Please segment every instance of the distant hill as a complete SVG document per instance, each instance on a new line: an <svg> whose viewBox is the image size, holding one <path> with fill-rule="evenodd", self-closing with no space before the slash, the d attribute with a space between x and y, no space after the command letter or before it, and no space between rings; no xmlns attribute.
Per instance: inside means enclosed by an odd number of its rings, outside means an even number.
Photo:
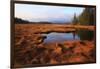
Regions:
<svg viewBox="0 0 100 69"><path fill-rule="evenodd" d="M21 23L29 23L29 21L21 19L22 18L16 18L18 17L14 18L14 22L19 24L19 23L23 24Z"/></svg>
<svg viewBox="0 0 100 69"><path fill-rule="evenodd" d="M48 22L44 22L46 21L42 22L44 21L40 22L31 22L27 20L24 20L20 18L15 17L17 18L14 18L14 22L17 24L67 24L68 25L72 23L60 23Z"/></svg>

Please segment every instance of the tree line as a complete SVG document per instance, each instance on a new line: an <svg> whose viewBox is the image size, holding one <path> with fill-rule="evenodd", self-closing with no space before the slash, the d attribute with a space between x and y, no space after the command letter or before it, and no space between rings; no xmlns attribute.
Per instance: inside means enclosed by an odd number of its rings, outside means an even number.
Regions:
<svg viewBox="0 0 100 69"><path fill-rule="evenodd" d="M85 8L82 13L78 16L77 17L75 13L72 21L73 25L78 25L76 24L85 25L95 25L96 19L95 20L96 15L95 14L95 8Z"/></svg>

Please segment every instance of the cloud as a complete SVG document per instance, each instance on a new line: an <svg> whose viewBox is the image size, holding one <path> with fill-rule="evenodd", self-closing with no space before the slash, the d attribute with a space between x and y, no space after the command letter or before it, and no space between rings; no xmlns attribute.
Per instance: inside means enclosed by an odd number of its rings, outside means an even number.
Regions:
<svg viewBox="0 0 100 69"><path fill-rule="evenodd" d="M74 13L76 13L78 15L82 12L84 8L74 7L63 7L59 6L61 7L57 6L48 6L44 5L46 6L42 5L36 5L22 4L15 4L15 17L17 17L31 21L37 21L35 22L44 21L59 22L63 21L61 22L71 21L73 17Z"/></svg>

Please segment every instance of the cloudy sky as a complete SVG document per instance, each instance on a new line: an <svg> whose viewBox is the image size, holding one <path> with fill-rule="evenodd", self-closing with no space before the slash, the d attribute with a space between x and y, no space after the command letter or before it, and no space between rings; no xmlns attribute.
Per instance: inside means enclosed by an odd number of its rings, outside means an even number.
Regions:
<svg viewBox="0 0 100 69"><path fill-rule="evenodd" d="M84 9L85 8L79 7L69 7L55 6L40 5L25 4L15 4L15 17L21 18L25 20L27 20L33 22L43 22L41 21L45 22L49 22L60 23L70 22L73 18L74 14L76 13L77 16L81 14Z"/></svg>

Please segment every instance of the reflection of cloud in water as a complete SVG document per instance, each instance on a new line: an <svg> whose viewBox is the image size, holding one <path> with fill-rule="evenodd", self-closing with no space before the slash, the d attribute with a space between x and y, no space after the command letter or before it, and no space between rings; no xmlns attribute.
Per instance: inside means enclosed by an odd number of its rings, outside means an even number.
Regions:
<svg viewBox="0 0 100 69"><path fill-rule="evenodd" d="M54 42L61 42L69 40L78 40L81 39L77 36L79 35L75 35L75 39L74 38L73 34L71 33L49 33L51 34L46 34L47 37L44 41L44 43L48 43L49 41L49 43Z"/></svg>

